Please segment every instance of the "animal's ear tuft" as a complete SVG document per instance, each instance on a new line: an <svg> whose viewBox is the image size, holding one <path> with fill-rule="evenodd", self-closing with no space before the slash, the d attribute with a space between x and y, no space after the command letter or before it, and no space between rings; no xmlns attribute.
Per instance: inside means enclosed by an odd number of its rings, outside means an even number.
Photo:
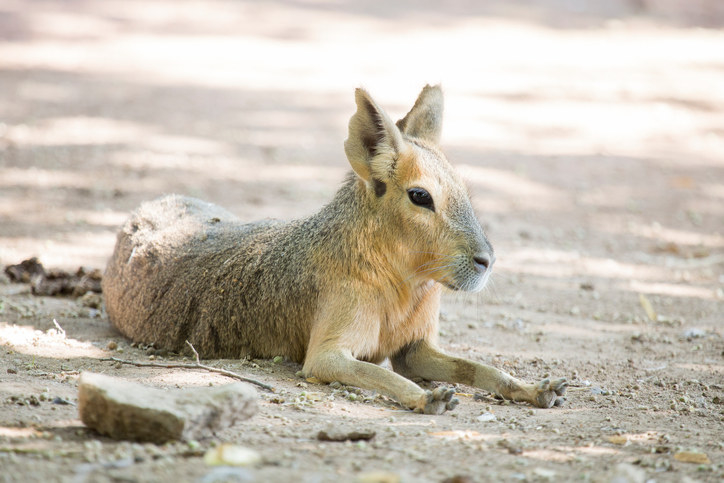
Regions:
<svg viewBox="0 0 724 483"><path fill-rule="evenodd" d="M370 182L374 175L378 178L387 179L389 174L387 171L402 147L403 141L400 131L384 112L364 89L358 88L355 92L355 99L358 111L350 118L348 138L345 142L345 152L354 171L364 180Z"/></svg>
<svg viewBox="0 0 724 483"><path fill-rule="evenodd" d="M426 85L422 90L412 108L405 117L397 122L396 125L402 133L408 136L425 140L437 144L439 143L442 127L442 119L444 107L443 94L440 85L432 86Z"/></svg>

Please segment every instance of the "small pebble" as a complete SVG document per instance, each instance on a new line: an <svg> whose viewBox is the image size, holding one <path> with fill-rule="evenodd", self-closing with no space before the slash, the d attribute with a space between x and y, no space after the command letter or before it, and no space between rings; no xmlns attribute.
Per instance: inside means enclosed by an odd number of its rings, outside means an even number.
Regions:
<svg viewBox="0 0 724 483"><path fill-rule="evenodd" d="M523 450L519 445L510 442L504 439L498 442L498 446L505 448L508 452L510 454L517 455L522 454Z"/></svg>
<svg viewBox="0 0 724 483"><path fill-rule="evenodd" d="M60 397L55 397L52 401L53 404L62 405L74 405L76 404L68 400L64 399Z"/></svg>
<svg viewBox="0 0 724 483"><path fill-rule="evenodd" d="M707 334L705 330L697 328L689 328L691 329L686 329L683 333L684 338L689 339L691 339L705 337Z"/></svg>
<svg viewBox="0 0 724 483"><path fill-rule="evenodd" d="M551 481L555 480L556 472L554 471L549 469L543 468L536 468L533 470L533 474L538 477L544 480Z"/></svg>
<svg viewBox="0 0 724 483"><path fill-rule="evenodd" d="M246 469L223 466L221 466L211 470L199 480L202 483L221 483L252 482L256 481L255 477L250 471Z"/></svg>
<svg viewBox="0 0 724 483"><path fill-rule="evenodd" d="M261 455L256 451L252 449L237 445L229 444L222 444L214 448L209 449L204 455L203 459L205 464L211 466L250 466L261 462Z"/></svg>
<svg viewBox="0 0 724 483"><path fill-rule="evenodd" d="M477 421L482 422L489 422L497 420L497 418L493 413L489 412L486 412L475 418Z"/></svg>
<svg viewBox="0 0 724 483"><path fill-rule="evenodd" d="M109 350L116 350L118 347L117 343L114 341L109 341L107 344L106 348Z"/></svg>

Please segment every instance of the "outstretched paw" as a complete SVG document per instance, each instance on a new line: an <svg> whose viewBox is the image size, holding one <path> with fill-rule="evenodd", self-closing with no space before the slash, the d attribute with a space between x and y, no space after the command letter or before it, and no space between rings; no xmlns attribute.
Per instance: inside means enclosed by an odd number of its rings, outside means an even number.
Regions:
<svg viewBox="0 0 724 483"><path fill-rule="evenodd" d="M551 381L548 377L534 386L535 395L534 396L535 405L542 408L549 408L553 406L561 406L565 401L564 395L568 386L567 379L562 378Z"/></svg>
<svg viewBox="0 0 724 483"><path fill-rule="evenodd" d="M427 401L423 411L426 414L441 414L448 410L452 410L458 405L459 401L458 399L453 397L455 393L454 389L443 387L439 387L431 391L426 391Z"/></svg>

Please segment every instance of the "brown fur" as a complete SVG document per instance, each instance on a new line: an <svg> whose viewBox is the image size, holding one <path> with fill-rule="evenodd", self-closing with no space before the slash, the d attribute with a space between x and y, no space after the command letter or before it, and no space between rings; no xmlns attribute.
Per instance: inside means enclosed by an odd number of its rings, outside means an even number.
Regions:
<svg viewBox="0 0 724 483"><path fill-rule="evenodd" d="M456 405L452 390L425 391L408 379L414 377L472 385L510 398L549 408L566 389L565 379L527 385L494 368L443 354L436 346L441 286L457 290L480 291L487 279L495 256L474 214L467 191L437 145L440 136L443 102L440 87L424 87L412 110L395 125L364 89L356 91L357 112L351 117L345 151L354 171L329 204L311 217L289 223L266 221L246 225L223 209L195 199L173 195L142 204L122 228L102 283L110 321L129 338L179 351L188 339L204 357L269 357L283 355L303 364L305 375L375 389L392 396L406 406L419 411L437 414ZM424 188L433 200L426 206L410 192ZM376 366L389 357L395 372Z"/></svg>

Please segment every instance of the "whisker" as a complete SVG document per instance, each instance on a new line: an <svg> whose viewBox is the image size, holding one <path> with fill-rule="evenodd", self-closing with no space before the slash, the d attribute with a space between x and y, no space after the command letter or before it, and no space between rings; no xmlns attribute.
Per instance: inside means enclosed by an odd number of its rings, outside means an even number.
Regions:
<svg viewBox="0 0 724 483"><path fill-rule="evenodd" d="M453 257L457 255L448 255L441 253L437 252L421 251L412 251L408 253L426 254L437 255L438 255L442 257Z"/></svg>
<svg viewBox="0 0 724 483"><path fill-rule="evenodd" d="M416 275L428 273L433 273L436 271L441 271L445 269L454 267L457 265L453 264L446 264L448 265L444 265L436 267L431 267L420 270L415 271L412 276Z"/></svg>
<svg viewBox="0 0 724 483"><path fill-rule="evenodd" d="M512 278L513 274L505 273L499 272L501 271L496 271L495 274L496 277L504 279L509 280Z"/></svg>
<svg viewBox="0 0 724 483"><path fill-rule="evenodd" d="M427 265L430 265L444 260L444 258L437 258L439 259L434 259L430 261L424 263L415 268L413 272L415 272L419 269Z"/></svg>
<svg viewBox="0 0 724 483"><path fill-rule="evenodd" d="M495 281L492 276L488 280L486 285L485 290L491 293L491 297L494 302L499 303L503 300L502 299L499 294L497 288Z"/></svg>
<svg viewBox="0 0 724 483"><path fill-rule="evenodd" d="M401 284L407 283L411 279L419 275L426 275L424 274L430 275L443 270L454 267L456 264L449 264L436 267L431 267L420 270L417 270L414 272L407 278L402 281Z"/></svg>

